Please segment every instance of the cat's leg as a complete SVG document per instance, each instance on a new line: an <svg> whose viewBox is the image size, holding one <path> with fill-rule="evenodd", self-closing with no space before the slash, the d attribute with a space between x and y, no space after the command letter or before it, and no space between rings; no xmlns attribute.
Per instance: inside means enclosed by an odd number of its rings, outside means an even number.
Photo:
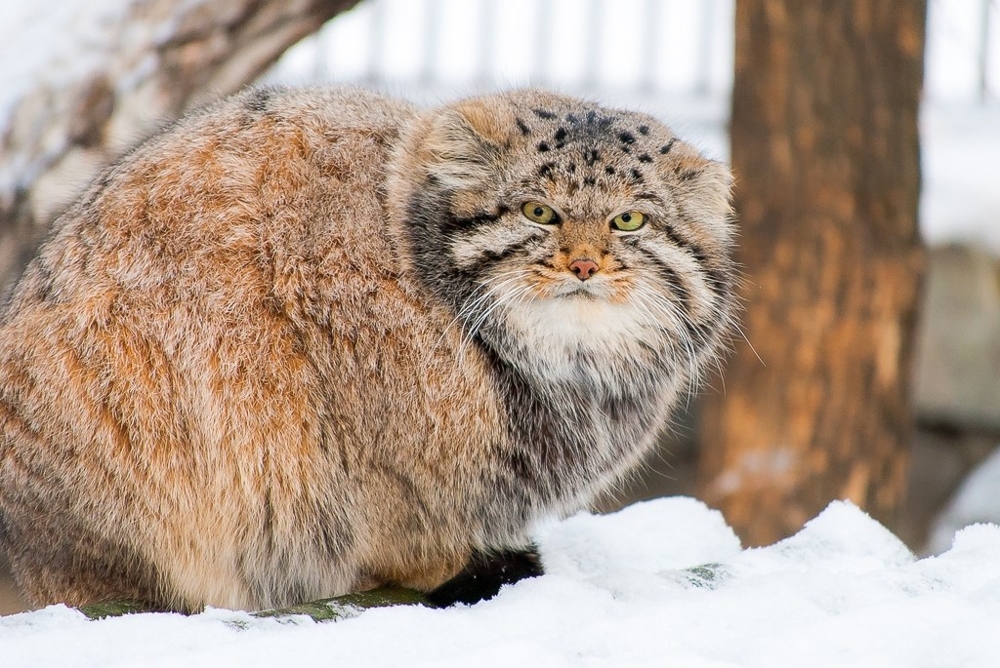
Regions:
<svg viewBox="0 0 1000 668"><path fill-rule="evenodd" d="M540 558L535 545L523 550L491 553L476 552L460 573L428 594L427 598L436 605L447 606L457 603L471 604L493 598L504 584L512 584L522 579L539 576L544 573Z"/></svg>
<svg viewBox="0 0 1000 668"><path fill-rule="evenodd" d="M31 603L36 606L58 603L79 606L109 601L134 603L150 609L185 608L169 603L154 566L126 547L79 530L40 518L34 525L19 531L7 526L2 538L15 580Z"/></svg>

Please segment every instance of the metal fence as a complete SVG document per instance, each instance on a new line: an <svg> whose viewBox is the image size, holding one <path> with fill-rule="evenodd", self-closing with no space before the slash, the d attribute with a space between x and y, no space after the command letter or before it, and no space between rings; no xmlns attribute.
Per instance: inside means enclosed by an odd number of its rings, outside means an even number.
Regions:
<svg viewBox="0 0 1000 668"><path fill-rule="evenodd" d="M367 0L334 20L288 53L272 76L288 80L348 81L411 88L462 88L534 83L585 91L614 89L643 93L727 94L732 82L734 0ZM991 102L1000 92L1000 51L995 40L1000 28L1000 0L929 0L926 88L929 96Z"/></svg>
<svg viewBox="0 0 1000 668"><path fill-rule="evenodd" d="M365 0L353 10L334 19L316 35L289 52L279 68L285 78L363 82L403 86L462 87L528 83L587 90L621 89L648 92L671 90L705 94L727 92L731 84L733 0L447 0Z"/></svg>

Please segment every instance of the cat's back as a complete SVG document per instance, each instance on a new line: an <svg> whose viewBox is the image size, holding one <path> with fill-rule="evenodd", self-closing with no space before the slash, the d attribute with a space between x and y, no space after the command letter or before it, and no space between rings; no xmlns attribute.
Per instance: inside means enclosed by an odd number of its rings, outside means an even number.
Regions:
<svg viewBox="0 0 1000 668"><path fill-rule="evenodd" d="M254 88L193 113L144 143L107 170L60 220L25 272L3 316L0 343L4 375L11 378L14 366L63 375L72 381L88 379L56 359L62 350L84 369L105 368L107 377L125 378L161 357L164 365L185 379L258 375L265 379L293 357L328 356L328 346L305 340L322 327L331 337L351 334L359 322L372 322L373 294L385 300L413 301L402 293L391 235L387 230L382 186L391 149L415 111L408 104L360 89L301 88ZM190 388L178 387L178 400L191 393Z"/></svg>
<svg viewBox="0 0 1000 668"><path fill-rule="evenodd" d="M355 269L367 254L379 258L387 237L362 221L381 219L379 191L390 146L414 112L408 104L361 90L258 88L204 108L139 146L96 180L81 200L57 222L53 234L23 277L12 298L5 320L26 309L74 301L76 310L85 302L100 301L100 294L142 295L141 303L150 304L150 294L199 299L237 285L250 293L287 261L323 258L324 245L351 247ZM331 217L350 224L329 226Z"/></svg>

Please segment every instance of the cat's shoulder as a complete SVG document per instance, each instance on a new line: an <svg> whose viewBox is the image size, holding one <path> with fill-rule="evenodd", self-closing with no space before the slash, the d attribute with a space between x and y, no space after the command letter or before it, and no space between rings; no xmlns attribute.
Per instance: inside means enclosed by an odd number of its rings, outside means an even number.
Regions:
<svg viewBox="0 0 1000 668"><path fill-rule="evenodd" d="M226 187L237 185L233 180L283 166L294 169L302 163L321 163L337 153L351 152L355 158L343 167L350 172L364 166L368 157L376 170L388 150L418 111L411 103L362 88L322 86L292 87L271 85L250 87L236 94L205 105L187 114L137 145L113 164L91 187L91 196L111 186L148 185L170 188L174 176L211 187L215 173L227 175ZM86 206L94 197L84 197L82 203Z"/></svg>

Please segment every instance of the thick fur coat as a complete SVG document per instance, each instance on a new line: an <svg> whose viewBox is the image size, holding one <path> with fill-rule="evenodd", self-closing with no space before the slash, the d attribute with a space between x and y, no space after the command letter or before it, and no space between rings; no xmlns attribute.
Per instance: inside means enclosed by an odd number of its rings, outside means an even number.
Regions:
<svg viewBox="0 0 1000 668"><path fill-rule="evenodd" d="M651 447L679 396L690 391L732 327L733 295L728 170L704 158L653 118L538 91L516 91L427 110L360 90L255 88L191 115L146 142L106 171L59 221L16 288L0 324L0 538L20 585L36 604L128 599L184 611L212 605L254 610L391 583L431 591L457 574L477 555L529 549L529 528L540 518L573 512L632 468Z"/></svg>

